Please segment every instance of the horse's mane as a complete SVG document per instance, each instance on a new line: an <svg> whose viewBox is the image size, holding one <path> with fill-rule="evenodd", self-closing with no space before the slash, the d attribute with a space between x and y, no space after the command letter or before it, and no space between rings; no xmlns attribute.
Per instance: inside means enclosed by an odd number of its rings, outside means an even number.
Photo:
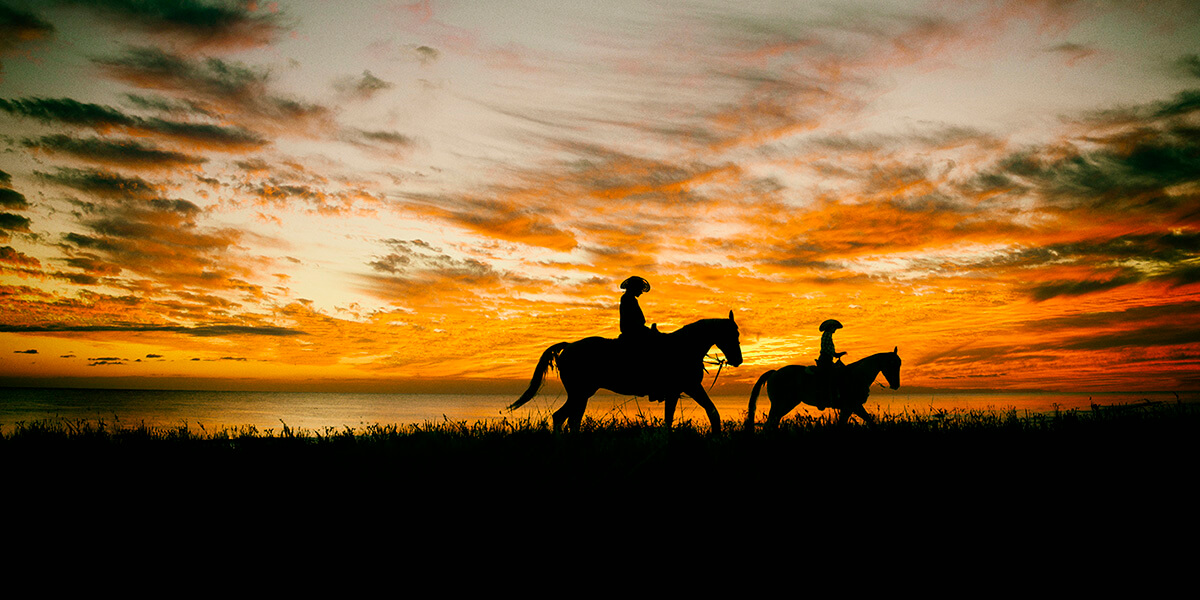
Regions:
<svg viewBox="0 0 1200 600"><path fill-rule="evenodd" d="M667 335L678 335L684 337L717 325L722 322L729 322L728 318L708 318L698 320L683 326Z"/></svg>
<svg viewBox="0 0 1200 600"><path fill-rule="evenodd" d="M852 367L861 363L865 364L869 361L873 361L886 360L887 355L895 355L895 352L881 352L866 357L845 365L848 367Z"/></svg>

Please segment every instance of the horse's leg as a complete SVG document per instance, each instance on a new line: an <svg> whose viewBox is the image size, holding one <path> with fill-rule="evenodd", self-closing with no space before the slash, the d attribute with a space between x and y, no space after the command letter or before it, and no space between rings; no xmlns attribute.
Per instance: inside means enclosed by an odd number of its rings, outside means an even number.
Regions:
<svg viewBox="0 0 1200 600"><path fill-rule="evenodd" d="M560 409L559 409L554 412L552 417L553 421L553 429L556 434L561 432L563 422L567 419L568 413L568 408L570 405L570 398Z"/></svg>
<svg viewBox="0 0 1200 600"><path fill-rule="evenodd" d="M767 384L767 394L771 404L767 424L768 429L775 429L786 415L798 406L803 399L802 394L803 388L798 379L791 373L784 372L779 374Z"/></svg>
<svg viewBox="0 0 1200 600"><path fill-rule="evenodd" d="M567 406L563 407L571 406L572 408L568 413L568 431L577 432L580 428L582 419L589 399L596 393L597 389L592 388L589 390L569 394Z"/></svg>
<svg viewBox="0 0 1200 600"><path fill-rule="evenodd" d="M701 384L692 391L688 393L706 412L710 420L711 433L720 433L722 426L719 413L714 404L708 396Z"/></svg>
<svg viewBox="0 0 1200 600"><path fill-rule="evenodd" d="M664 426L669 429L672 427L673 421L679 399L678 395L673 397L669 397L665 400L664 415Z"/></svg>
<svg viewBox="0 0 1200 600"><path fill-rule="evenodd" d="M874 418L866 411L864 405L858 405L852 409L853 414L857 415L869 426L873 426L875 422Z"/></svg>
<svg viewBox="0 0 1200 600"><path fill-rule="evenodd" d="M851 413L851 409L843 408L838 408L838 425L841 426L845 425L848 423Z"/></svg>

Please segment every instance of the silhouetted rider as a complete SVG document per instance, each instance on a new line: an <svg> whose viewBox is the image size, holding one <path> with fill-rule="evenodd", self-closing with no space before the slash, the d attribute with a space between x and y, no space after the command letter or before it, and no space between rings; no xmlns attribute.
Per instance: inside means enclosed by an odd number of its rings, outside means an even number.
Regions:
<svg viewBox="0 0 1200 600"><path fill-rule="evenodd" d="M621 337L639 338L649 334L650 330L646 325L646 320L638 302L637 297L650 290L650 285L647 280L638 276L631 276L620 284L620 288L625 291L620 300L620 325Z"/></svg>
<svg viewBox="0 0 1200 600"><path fill-rule="evenodd" d="M826 406L836 406L838 398L837 374L835 369L845 366L839 361L847 352L837 352L833 340L833 333L844 326L838 320L830 319L821 323L819 329L822 333L820 354L816 362L818 369L818 377L823 392L817 397L824 400ZM817 408L822 410L825 408L819 401Z"/></svg>
<svg viewBox="0 0 1200 600"><path fill-rule="evenodd" d="M837 320L830 319L825 321L819 326L819 330L823 332L821 340L821 350L817 362L818 366L826 367L833 366L834 359L838 359L848 353L844 352L837 352L833 340L833 334L838 329L843 328L843 325Z"/></svg>
<svg viewBox="0 0 1200 600"><path fill-rule="evenodd" d="M650 289L650 284L643 277L631 276L621 283L620 288L625 290L620 301L620 341L625 342L625 354L637 364L645 364L656 352L652 340L662 335L656 328L647 327L645 317L636 298ZM666 395L652 391L647 395L651 401L663 401L667 399ZM654 382L646 382L652 387Z"/></svg>

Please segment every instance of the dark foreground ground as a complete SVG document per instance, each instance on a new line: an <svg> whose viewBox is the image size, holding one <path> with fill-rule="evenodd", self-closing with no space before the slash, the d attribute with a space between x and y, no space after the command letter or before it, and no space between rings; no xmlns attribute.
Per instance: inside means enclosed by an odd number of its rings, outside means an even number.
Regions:
<svg viewBox="0 0 1200 600"><path fill-rule="evenodd" d="M963 590L1022 588L1074 590L1126 582L1141 595L1170 590L1160 573L1189 578L1195 564L1195 488L1200 405L1158 404L1041 415L967 413L885 416L875 428L809 418L787 421L779 431L746 433L732 420L715 436L702 423L665 430L656 424L587 421L581 433L555 435L544 422L449 423L322 432L119 428L93 421L4 424L0 432L0 501L12 580L48 567L54 574L42 587L72 580L82 565L115 564L103 584L128 585L160 572L174 572L179 590L231 571L286 581L335 573L399 582L435 581L446 591L484 582L490 588L538 589L559 578L571 586L630 585L632 573L655 578L635 584L640 591L694 586L713 594L715 582L734 581L761 593L785 579L804 592L816 583Z"/></svg>
<svg viewBox="0 0 1200 600"><path fill-rule="evenodd" d="M574 497L627 509L673 501L731 500L761 511L801 508L823 510L936 506L948 511L975 506L1006 506L1014 509L1144 511L1150 505L1181 503L1195 478L1200 424L1200 405L1158 404L1032 415L984 412L886 416L872 429L856 422L840 428L822 417L787 420L778 431L747 433L730 420L721 434L709 434L706 424L682 424L669 431L651 422L586 422L582 432L556 435L542 422L527 421L484 424L447 423L320 432L235 430L212 432L183 428L114 428L102 422L48 422L5 425L0 432L0 454L10 499L42 506L58 503L89 506L171 502L182 507L224 504L241 497L310 502L435 506L469 499L485 510L518 511L531 500L553 504Z"/></svg>
<svg viewBox="0 0 1200 600"><path fill-rule="evenodd" d="M703 424L664 429L655 423L587 422L579 433L555 435L544 422L448 423L321 432L115 428L100 422L6 423L0 431L1 500L6 545L27 565L78 565L104 559L145 570L144 564L252 569L283 556L320 574L328 561L367 560L378 576L428 578L430 568L451 570L450 585L484 567L507 573L619 573L665 567L662 583L680 579L699 584L722 573L761 571L757 580L841 573L837 580L858 582L888 566L925 584L933 570L1003 582L1007 572L1052 570L1069 579L1080 573L1118 573L1144 583L1151 572L1190 573L1195 554L1189 550L1198 532L1194 496L1200 405L1160 404L1041 415L975 413L887 416L874 428L805 417L785 422L781 430L745 432L732 420L715 436Z"/></svg>

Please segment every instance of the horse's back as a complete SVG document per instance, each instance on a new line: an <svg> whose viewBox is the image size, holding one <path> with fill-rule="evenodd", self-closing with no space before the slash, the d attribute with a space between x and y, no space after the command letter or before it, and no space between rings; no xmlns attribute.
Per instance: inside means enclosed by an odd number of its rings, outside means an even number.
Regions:
<svg viewBox="0 0 1200 600"><path fill-rule="evenodd" d="M787 365L777 370L775 375L771 381L779 380L781 384L790 385L798 384L802 380L808 376L810 372L810 368L802 365Z"/></svg>

